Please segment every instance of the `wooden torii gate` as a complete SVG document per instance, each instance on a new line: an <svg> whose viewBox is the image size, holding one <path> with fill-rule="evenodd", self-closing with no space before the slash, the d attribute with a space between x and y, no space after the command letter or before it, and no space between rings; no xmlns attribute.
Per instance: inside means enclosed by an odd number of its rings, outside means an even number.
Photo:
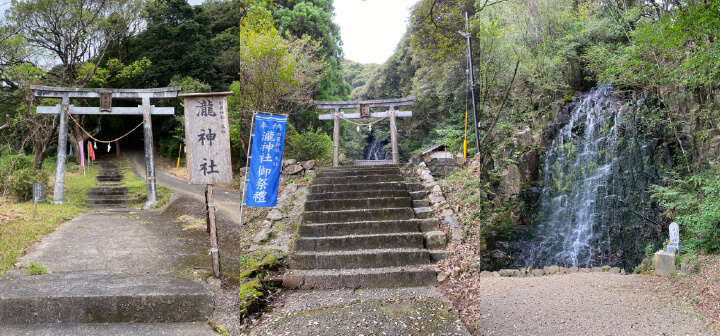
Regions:
<svg viewBox="0 0 720 336"><path fill-rule="evenodd" d="M151 115L174 115L174 107L156 107L150 104L150 99L167 99L176 98L181 87L175 87L144 89L106 89L96 88L90 89L41 86L31 86L35 96L45 98L61 98L61 104L54 106L37 106L37 114L60 114L58 145L58 152L53 199L55 204L63 203L64 193L64 183L67 148L68 115L86 114L107 115L143 115L144 142L146 167L146 180L147 198L146 207L157 205L157 196L154 165L152 128ZM77 107L70 104L70 99L100 99L100 107ZM112 107L112 99L141 100L141 105L134 107Z"/></svg>
<svg viewBox="0 0 720 336"><path fill-rule="evenodd" d="M392 160L393 164L399 164L399 155L397 139L396 117L412 117L412 111L400 111L396 110L397 107L414 105L415 97L404 98L381 100L353 101L338 102L324 101L314 101L316 107L321 110L334 110L333 114L327 114L319 115L319 120L334 120L333 143L333 166L339 166L339 140L340 136L339 119L379 118L390 117L390 126L392 153ZM382 112L371 112L370 108L380 108L386 106L389 110ZM344 113L339 111L342 109L355 109L359 112L353 113Z"/></svg>

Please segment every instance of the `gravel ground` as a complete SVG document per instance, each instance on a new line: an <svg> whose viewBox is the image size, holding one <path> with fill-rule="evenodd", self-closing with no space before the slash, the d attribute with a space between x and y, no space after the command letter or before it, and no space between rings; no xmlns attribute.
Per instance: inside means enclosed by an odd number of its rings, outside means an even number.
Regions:
<svg viewBox="0 0 720 336"><path fill-rule="evenodd" d="M464 321L475 335L707 335L717 335L717 331L709 328L706 322L689 306L673 298L669 291L669 283L667 279L643 275L624 276L605 273L576 273L564 275L522 278L480 278L474 296L464 302L464 310L476 306L477 312L473 314L461 312ZM442 285L447 290L452 285L451 281Z"/></svg>
<svg viewBox="0 0 720 336"><path fill-rule="evenodd" d="M281 293L272 305L272 313L268 313L254 323L248 335L394 335L470 335L455 314L450 312L450 305L434 287L411 287L396 289L339 290L305 291L290 291Z"/></svg>

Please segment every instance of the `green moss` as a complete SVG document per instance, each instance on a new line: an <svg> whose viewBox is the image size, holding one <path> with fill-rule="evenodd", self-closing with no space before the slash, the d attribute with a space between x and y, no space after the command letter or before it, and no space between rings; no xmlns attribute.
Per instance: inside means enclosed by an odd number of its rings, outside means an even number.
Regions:
<svg viewBox="0 0 720 336"><path fill-rule="evenodd" d="M240 310L239 309L241 318L247 317L249 313L251 313L256 310L260 308L260 300L264 297L264 293L262 291L263 287L259 280L254 280L239 286Z"/></svg>
<svg viewBox="0 0 720 336"><path fill-rule="evenodd" d="M238 275L241 278L252 278L264 273L265 271L272 270L276 270L282 266L285 255L281 253L274 252L266 255L258 262L254 262L252 258L246 261L249 265L249 268L245 270Z"/></svg>

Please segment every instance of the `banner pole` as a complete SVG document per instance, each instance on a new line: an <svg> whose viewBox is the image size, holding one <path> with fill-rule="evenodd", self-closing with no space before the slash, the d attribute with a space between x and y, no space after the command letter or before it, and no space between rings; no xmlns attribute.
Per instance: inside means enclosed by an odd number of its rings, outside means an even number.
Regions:
<svg viewBox="0 0 720 336"><path fill-rule="evenodd" d="M257 112L253 112L253 115L251 121L250 134L248 148L248 152L246 156L246 173L244 179L243 194L241 200L240 217L239 222L242 227L243 221L243 214L247 189L247 183L249 179L249 162L251 158L252 150L252 143L254 136L254 124Z"/></svg>

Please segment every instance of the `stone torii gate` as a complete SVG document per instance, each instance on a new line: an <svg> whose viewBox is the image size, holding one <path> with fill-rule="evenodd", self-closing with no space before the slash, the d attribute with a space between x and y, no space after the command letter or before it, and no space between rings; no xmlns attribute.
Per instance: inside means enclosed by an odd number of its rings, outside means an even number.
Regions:
<svg viewBox="0 0 720 336"><path fill-rule="evenodd" d="M414 105L415 97L404 98L381 100L353 101L338 102L326 101L314 101L316 107L321 110L334 110L333 114L327 114L319 115L319 120L334 120L333 141L333 166L339 166L339 142L340 134L339 119L345 119L374 118L390 118L390 126L392 153L392 160L393 164L399 164L399 155L397 139L396 117L412 117L412 111L398 111L395 107ZM382 112L371 112L370 108L380 108L386 106L389 110ZM346 113L340 112L340 109L356 109L358 113Z"/></svg>
<svg viewBox="0 0 720 336"><path fill-rule="evenodd" d="M54 106L37 106L37 114L60 114L58 145L58 152L54 190L54 204L63 203L65 169L67 150L68 115L72 114L77 115L84 114L107 115L143 115L144 142L146 167L146 178L147 200L145 207L157 205L157 195L155 179L152 126L151 115L174 115L174 107L156 107L150 104L150 99L167 99L176 98L181 87L175 87L144 89L94 89L39 86L30 86L36 97L49 98L61 98L61 104ZM70 104L70 99L100 99L100 107L77 107ZM141 105L134 107L112 107L112 99L141 100Z"/></svg>

